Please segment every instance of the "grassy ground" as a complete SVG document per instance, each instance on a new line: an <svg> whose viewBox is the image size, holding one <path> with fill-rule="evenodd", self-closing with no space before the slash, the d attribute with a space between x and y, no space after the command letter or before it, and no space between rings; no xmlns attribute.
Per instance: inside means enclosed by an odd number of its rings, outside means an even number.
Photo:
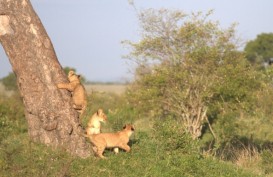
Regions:
<svg viewBox="0 0 273 177"><path fill-rule="evenodd" d="M64 177L136 177L144 176L151 177L178 177L182 176L189 177L198 176L211 177L227 176L234 177L241 177L262 176L263 172L256 172L250 169L246 170L229 162L221 161L212 156L206 156L197 151L198 144L190 139L185 135L180 133L179 125L172 122L160 122L160 124L149 118L138 118L132 110L124 105L124 98L120 95L108 92L95 92L89 98L90 106L88 110L84 125L90 116L97 108L102 107L106 112L110 121L103 125L103 131L114 131L118 130L126 123L133 123L136 127L136 132L131 138L130 145L132 150L129 154L122 151L116 155L110 150L105 151L106 159L101 160L93 156L83 159L71 156L60 149L54 150L41 144L31 142L28 137L27 130L27 124L24 117L24 112L17 96L13 97L0 97L0 177L18 176L45 177L53 177L57 176Z"/></svg>
<svg viewBox="0 0 273 177"><path fill-rule="evenodd" d="M166 176L206 176L210 177L229 176L233 177L238 176L243 176L248 177L257 175L244 171L232 164L219 161L212 158L205 158L200 156L175 152L165 152L164 148L157 143L155 138L143 132L136 132L136 135L132 138L131 145L133 150L129 153L121 152L117 155L114 155L112 151L107 151L105 155L107 159L101 160L97 158L91 157L84 159L73 157L61 151L54 151L40 144L32 143L28 138L26 133L20 134L16 136L10 136L1 143L0 159L0 173L2 177L17 176L52 176L94 177L98 176L103 177L129 177L149 176L153 177Z"/></svg>

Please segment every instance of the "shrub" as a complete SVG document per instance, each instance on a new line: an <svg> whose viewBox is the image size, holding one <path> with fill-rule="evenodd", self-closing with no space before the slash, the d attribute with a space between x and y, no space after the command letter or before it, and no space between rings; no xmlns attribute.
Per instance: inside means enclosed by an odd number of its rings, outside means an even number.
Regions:
<svg viewBox="0 0 273 177"><path fill-rule="evenodd" d="M228 123L236 120L235 116L232 112L248 111L253 110L256 100L256 92L261 88L262 82L261 76L249 63L242 52L239 51L235 34L235 27L233 26L227 29L222 29L217 22L209 20L210 12L204 15L201 13L193 13L189 15L179 11L172 11L164 9L158 10L148 9L139 14L140 23L142 30L142 39L136 43L126 41L132 50L127 58L136 63L137 63L136 76L133 84L128 93L129 101L136 109L139 113L149 117L150 116L162 118L167 116L171 116L181 120L181 124L191 135L193 139L200 138L203 132L208 132L203 128L208 128L207 124L209 119L212 124L218 122L224 122ZM226 130L235 135L236 131L229 129L225 129L220 126L211 126L219 128L218 132L224 131L220 136L224 135ZM229 126L235 125L236 121Z"/></svg>
<svg viewBox="0 0 273 177"><path fill-rule="evenodd" d="M16 81L16 77L14 73L9 73L9 75L1 79L2 82L5 87L6 91L7 90L17 91L18 89Z"/></svg>
<svg viewBox="0 0 273 177"><path fill-rule="evenodd" d="M173 154L173 155L178 153L181 154L192 154L196 155L200 154L199 149L198 141L193 141L189 133L187 133L183 127L184 126L181 126L182 122L178 120L176 120L172 118L166 118L166 119L159 121L158 120L155 124L156 133L155 131L157 142L163 147L163 151L168 154Z"/></svg>
<svg viewBox="0 0 273 177"><path fill-rule="evenodd" d="M1 95L0 98L0 130L1 128L0 135L0 142L10 135L11 134L19 134L27 131L27 126L26 121L24 115L24 109L22 101L19 95L15 94L9 97L8 97Z"/></svg>

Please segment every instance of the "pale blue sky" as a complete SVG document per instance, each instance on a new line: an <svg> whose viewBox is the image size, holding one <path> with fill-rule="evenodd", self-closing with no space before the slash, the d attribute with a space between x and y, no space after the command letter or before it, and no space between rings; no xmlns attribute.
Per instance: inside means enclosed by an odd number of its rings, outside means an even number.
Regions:
<svg viewBox="0 0 273 177"><path fill-rule="evenodd" d="M126 64L126 60L122 59L122 55L129 53L121 44L121 40L127 40L138 41L140 32L135 11L129 4L127 0L31 0L33 6L40 18L54 46L58 58L62 66L68 66L76 68L77 72L81 74L91 81L125 81L132 77L128 72L130 67ZM206 12L214 8L214 13L211 18L220 22L221 26L225 28L230 26L234 22L238 22L237 31L237 35L245 41L255 39L257 34L273 32L273 0L135 0L135 5L138 10L149 8L165 8L181 10L187 13L201 11ZM0 69L0 79L12 71L11 66L1 46L0 49L0 58L1 62Z"/></svg>

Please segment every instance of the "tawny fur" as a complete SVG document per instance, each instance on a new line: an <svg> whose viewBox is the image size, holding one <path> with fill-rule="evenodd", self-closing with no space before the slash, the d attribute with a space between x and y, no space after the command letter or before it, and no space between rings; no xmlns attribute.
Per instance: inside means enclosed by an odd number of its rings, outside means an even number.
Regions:
<svg viewBox="0 0 273 177"><path fill-rule="evenodd" d="M81 83L80 80L80 76L75 74L75 72L71 70L70 72L69 70L68 77L69 83L61 83L57 84L57 87L60 89L66 89L72 93L73 107L76 110L82 115L86 109L87 103L87 96L86 91L84 87Z"/></svg>
<svg viewBox="0 0 273 177"><path fill-rule="evenodd" d="M101 133L101 122L105 122L107 121L107 117L103 111L104 110L100 109L95 113L93 114L88 123L86 130L87 135L90 135L97 134ZM116 148L114 148L115 155L116 154L120 151L119 150L116 146Z"/></svg>
<svg viewBox="0 0 273 177"><path fill-rule="evenodd" d="M130 151L130 147L128 145L129 139L132 134L134 131L134 126L129 124L127 125L125 125L121 131L114 133L102 133L91 135L84 135L84 136L89 138L94 147L93 148L96 154L97 155L101 158L105 158L103 155L104 150L107 148L120 148L128 152Z"/></svg>
<svg viewBox="0 0 273 177"><path fill-rule="evenodd" d="M107 117L105 113L104 113L102 109L98 109L98 111L92 115L93 116L89 119L86 130L87 135L89 135L101 133L101 122L105 122L107 121Z"/></svg>

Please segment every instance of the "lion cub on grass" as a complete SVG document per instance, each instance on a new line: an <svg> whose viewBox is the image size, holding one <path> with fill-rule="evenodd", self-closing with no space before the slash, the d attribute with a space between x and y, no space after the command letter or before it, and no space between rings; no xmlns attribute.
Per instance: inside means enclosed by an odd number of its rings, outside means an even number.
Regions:
<svg viewBox="0 0 273 177"><path fill-rule="evenodd" d="M105 122L107 121L107 117L103 111L104 110L100 109L95 113L93 114L88 123L86 130L86 134L89 135L97 134L101 133L101 122ZM116 146L116 148L114 148L115 155L116 154L120 151L119 150Z"/></svg>
<svg viewBox="0 0 273 177"><path fill-rule="evenodd" d="M113 148L117 147L123 149L127 152L131 151L130 150L130 147L127 145L130 137L134 131L135 130L133 125L128 124L126 125L125 125L121 131L114 133L103 133L91 135L85 135L85 137L88 137L93 145L94 145L93 149L97 155L101 158L105 158L103 155L105 148Z"/></svg>
<svg viewBox="0 0 273 177"><path fill-rule="evenodd" d="M68 77L69 83L61 83L57 84L57 87L60 89L66 89L71 92L72 92L73 108L79 112L81 116L83 114L86 108L87 104L87 96L86 91L83 85L81 84L80 79L80 75L76 75L74 71L70 70L68 74Z"/></svg>
<svg viewBox="0 0 273 177"><path fill-rule="evenodd" d="M88 122L86 130L87 135L90 135L97 134L101 133L101 122L105 122L107 121L107 117L105 113L104 113L102 109L98 109L98 111L92 115L92 116Z"/></svg>

